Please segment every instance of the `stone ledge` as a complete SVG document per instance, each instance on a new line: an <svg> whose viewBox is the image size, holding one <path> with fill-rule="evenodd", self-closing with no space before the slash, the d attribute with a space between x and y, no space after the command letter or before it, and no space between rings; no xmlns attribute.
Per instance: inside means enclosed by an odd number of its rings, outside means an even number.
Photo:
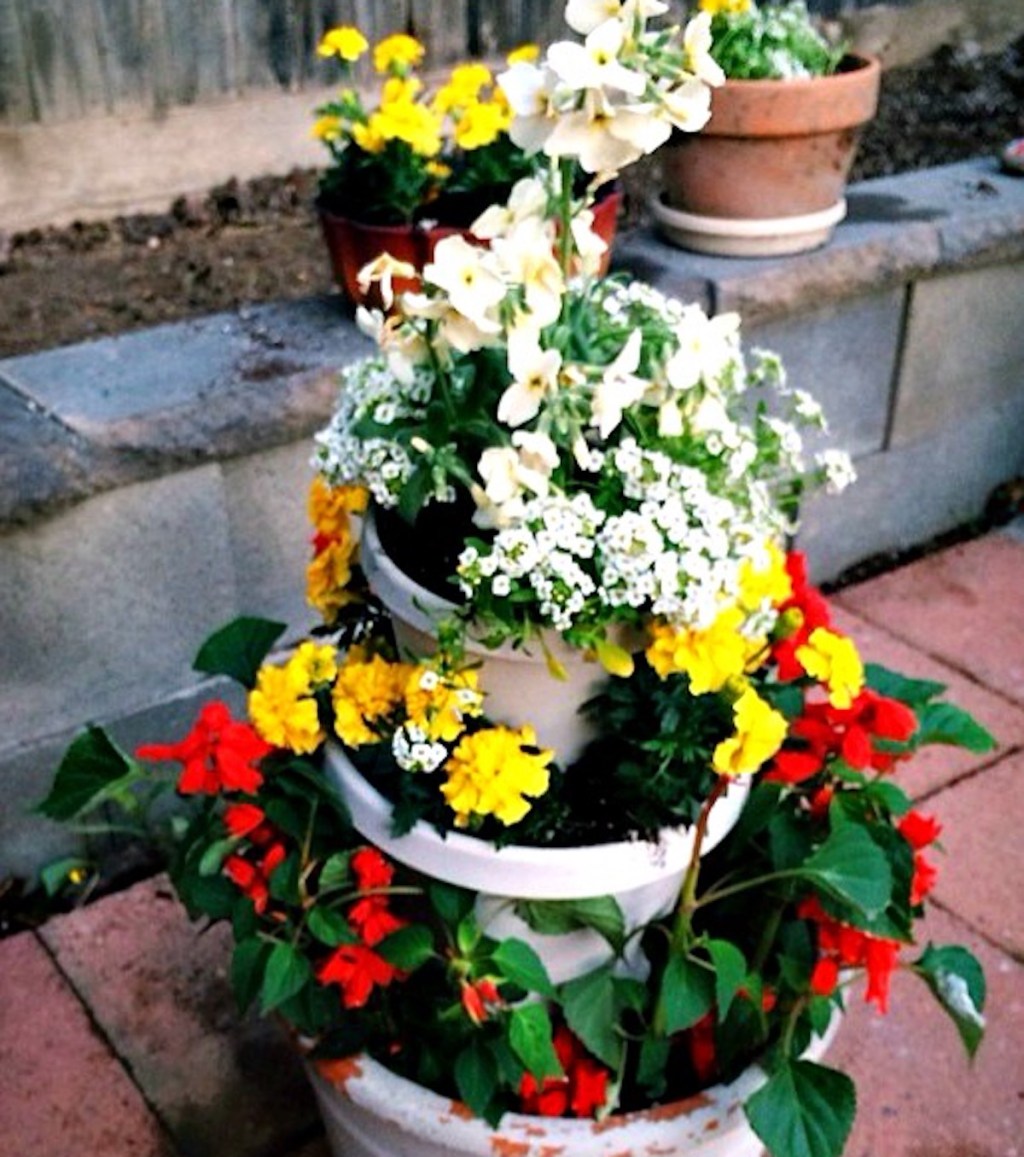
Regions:
<svg viewBox="0 0 1024 1157"><path fill-rule="evenodd" d="M23 526L98 493L211 460L238 457L306 437L328 420L336 390L335 371L368 347L337 298L320 298L243 310L0 361L0 530ZM615 268L648 281L664 291L716 311L739 309L748 327L790 317L965 268L1024 259L1024 180L1000 173L994 161L975 161L861 183L848 190L850 213L827 248L787 258L746 260L706 257L668 247L645 228L622 237L616 246Z"/></svg>
<svg viewBox="0 0 1024 1157"><path fill-rule="evenodd" d="M0 423L5 435L0 454L0 528L25 525L93 495L209 461L242 456L305 438L327 421L336 395L336 370L368 347L336 298L312 298L303 301L251 308L0 361Z"/></svg>

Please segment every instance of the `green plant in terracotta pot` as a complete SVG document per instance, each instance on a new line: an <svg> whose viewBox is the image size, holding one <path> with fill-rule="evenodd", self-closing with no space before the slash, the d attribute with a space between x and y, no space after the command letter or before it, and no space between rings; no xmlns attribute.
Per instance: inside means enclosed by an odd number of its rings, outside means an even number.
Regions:
<svg viewBox="0 0 1024 1157"><path fill-rule="evenodd" d="M759 5L753 0L702 0L703 30L716 71L707 77L714 87L711 121L697 140L675 139L662 152L662 192L650 205L659 228L670 241L698 251L741 256L799 252L825 243L846 211L843 189L854 158L860 128L875 115L881 71L877 61L851 54L825 36L800 0Z"/></svg>
<svg viewBox="0 0 1024 1157"><path fill-rule="evenodd" d="M915 811L898 783L901 764L930 742L988 749L992 738L930 683L864 665L787 543L804 486L850 481L849 459L833 450L807 456L799 430L821 419L811 397L787 384L777 357L744 351L736 315L712 317L634 280L598 277L590 190L576 195L574 164L601 181L707 115L708 95L697 69L682 66L685 31L649 27L659 1L571 0L566 17L584 39L553 44L543 62L514 64L503 81L513 110L512 139L538 153L538 171L475 223L489 249L448 237L422 271L420 290L393 295L402 263L383 258L371 270L391 311L361 314L379 349L346 370L335 418L319 440L309 506L315 533L306 589L324 622L288 649L276 650L284 625L250 618L227 625L200 648L196 668L244 687L245 717L209 702L189 735L124 754L96 727L74 741L42 810L56 819L85 819L110 804L139 815L163 782L191 806L165 826L171 878L192 914L230 922L235 941L232 975L241 1002L281 1016L304 1052L337 1157L653 1152L678 1156L838 1157L849 1133L856 1101L850 1078L820 1062L852 987L866 977L866 998L884 1010L892 971L906 966L930 986L973 1052L983 1034L984 975L966 949L914 942L934 876L935 821Z"/></svg>

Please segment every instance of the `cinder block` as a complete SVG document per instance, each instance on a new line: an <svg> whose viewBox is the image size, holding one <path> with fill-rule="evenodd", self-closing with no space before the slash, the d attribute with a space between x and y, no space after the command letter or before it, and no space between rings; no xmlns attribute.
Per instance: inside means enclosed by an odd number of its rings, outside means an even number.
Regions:
<svg viewBox="0 0 1024 1157"><path fill-rule="evenodd" d="M239 613L279 619L289 625L291 637L319 622L316 612L307 605L305 597L305 568L311 553L311 530L306 509L307 494L314 472L310 464L313 441L304 439L258 455L223 463L224 488Z"/></svg>
<svg viewBox="0 0 1024 1157"><path fill-rule="evenodd" d="M0 729L7 740L27 742L88 719L116 717L144 707L195 681L189 672L198 642L234 613L235 595L229 531L219 468L210 466L123 488L92 499L63 514L5 537L0 555L0 637L5 641L0 666Z"/></svg>
<svg viewBox="0 0 1024 1157"><path fill-rule="evenodd" d="M980 515L993 488L1024 470L1024 393L993 407L968 411L932 437L858 460L858 480L840 495L816 494L806 502L796 545L807 553L815 581L831 580L853 565L875 555L907 549Z"/></svg>
<svg viewBox="0 0 1024 1157"><path fill-rule="evenodd" d="M902 319L904 290L895 290L823 306L815 311L743 328L746 345L769 348L781 355L791 385L807 390L823 406L830 432L808 434L807 442L809 449L840 448L859 457L882 449L888 420L890 392L897 360Z"/></svg>
<svg viewBox="0 0 1024 1157"><path fill-rule="evenodd" d="M932 437L946 426L956 427L977 412L1024 395L1024 263L991 266L918 282L912 290L903 363L897 395L891 443L896 447Z"/></svg>

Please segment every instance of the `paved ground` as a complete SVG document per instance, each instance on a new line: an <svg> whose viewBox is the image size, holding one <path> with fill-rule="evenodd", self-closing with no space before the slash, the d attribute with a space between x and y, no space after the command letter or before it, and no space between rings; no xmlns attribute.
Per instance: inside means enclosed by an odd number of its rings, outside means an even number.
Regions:
<svg viewBox="0 0 1024 1157"><path fill-rule="evenodd" d="M953 698L980 718L1000 740L999 752L982 758L959 752L930 752L902 774L909 791L941 819L949 860L941 876L927 932L936 940L966 942L987 966L989 989L989 1035L973 1067L965 1063L956 1033L917 981L897 977L891 1014L884 1018L857 1002L830 1056L857 1079L861 1105L847 1157L1022 1157L1024 1153L1024 890L1024 794L1016 783L1024 774L1024 526L953 548L843 592L836 600L841 625L855 635L866 657L949 685ZM189 926L162 878L0 943L0 1153L17 1157L327 1157L316 1114L297 1064L271 1026L238 1021L232 1009L226 972L229 945L218 929L200 936Z"/></svg>

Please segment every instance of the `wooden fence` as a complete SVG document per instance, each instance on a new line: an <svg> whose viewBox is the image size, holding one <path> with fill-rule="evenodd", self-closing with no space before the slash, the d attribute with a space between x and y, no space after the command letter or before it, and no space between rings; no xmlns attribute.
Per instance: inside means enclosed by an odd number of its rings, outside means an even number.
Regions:
<svg viewBox="0 0 1024 1157"><path fill-rule="evenodd" d="M497 53L526 41L546 41L564 35L562 0L0 0L0 127L67 120L139 107L159 111L259 89L292 91L332 81L337 74L316 59L315 47L324 29L339 23L356 23L372 40L395 30L412 32L428 45L430 64L443 64L464 56ZM865 4L870 0L817 0L809 6L828 15Z"/></svg>

